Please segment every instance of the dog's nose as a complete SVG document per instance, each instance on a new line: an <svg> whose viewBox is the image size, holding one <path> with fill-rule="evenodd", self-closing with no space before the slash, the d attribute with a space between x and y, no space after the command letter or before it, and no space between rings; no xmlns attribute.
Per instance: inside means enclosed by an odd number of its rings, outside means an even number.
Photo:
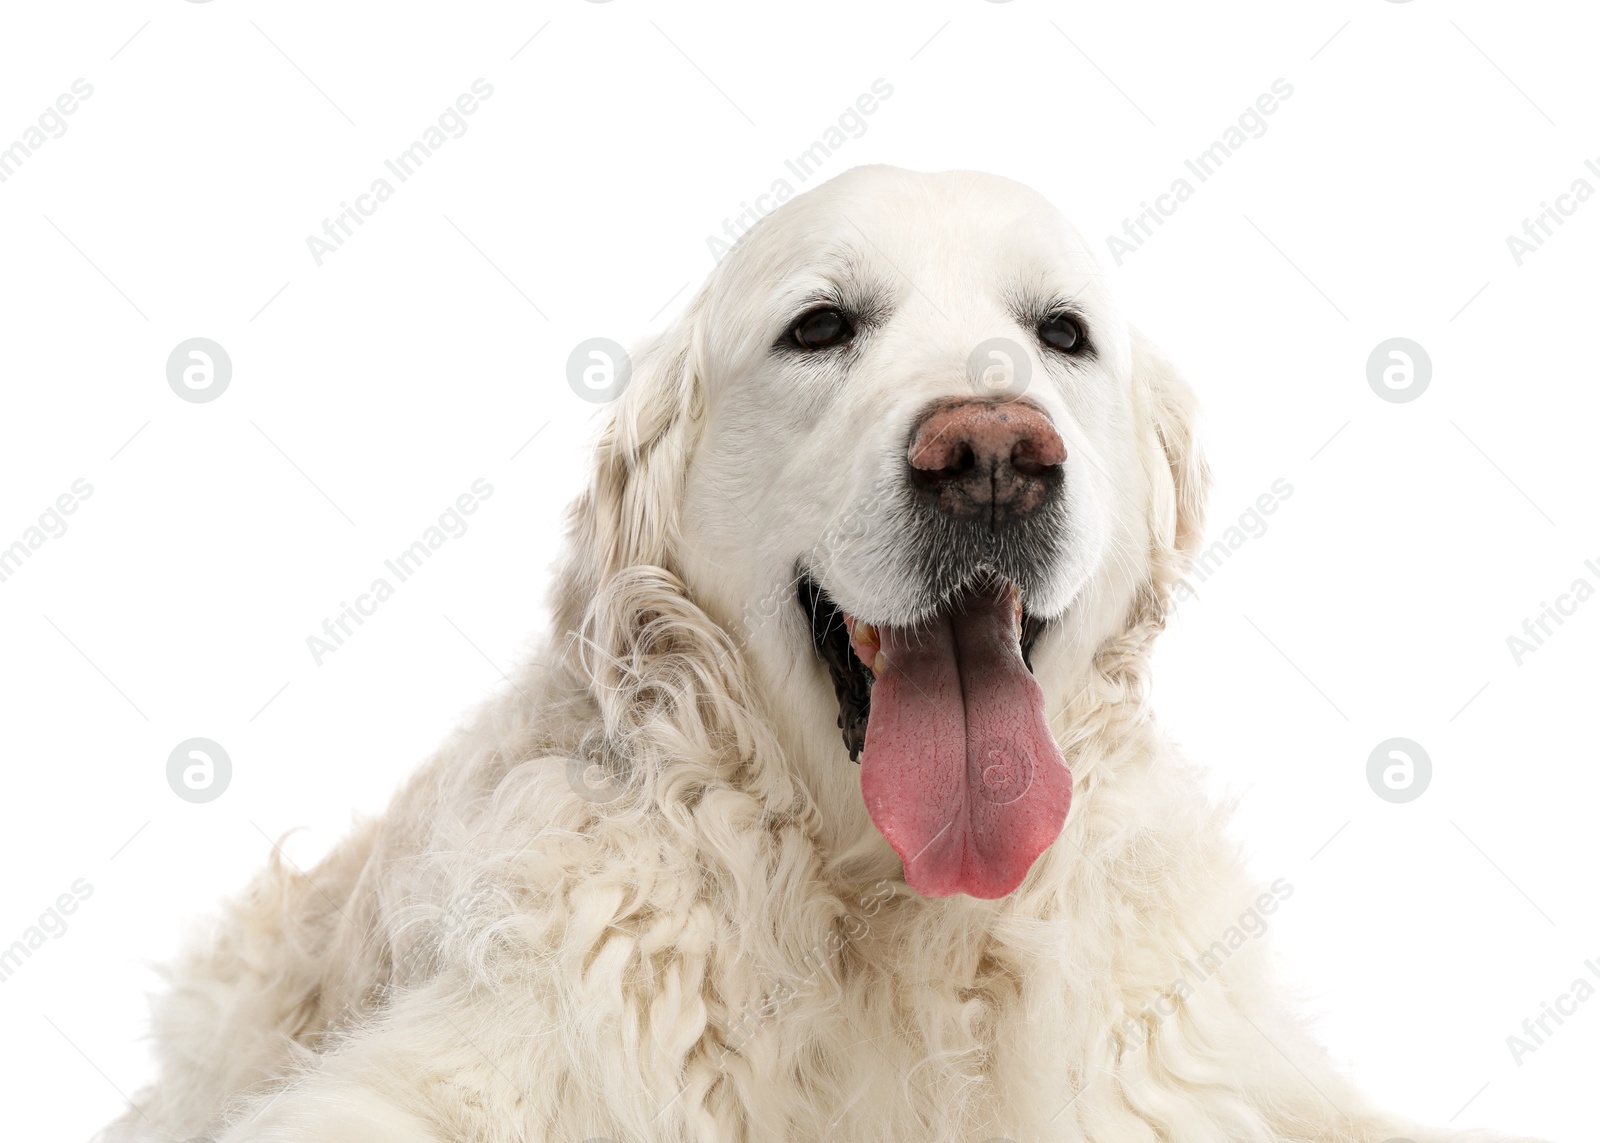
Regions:
<svg viewBox="0 0 1600 1143"><path fill-rule="evenodd" d="M1047 414L1031 401L960 398L937 401L924 410L914 427L908 451L911 481L950 515L959 518L984 518L994 523L1029 516L1059 492L1067 449Z"/></svg>

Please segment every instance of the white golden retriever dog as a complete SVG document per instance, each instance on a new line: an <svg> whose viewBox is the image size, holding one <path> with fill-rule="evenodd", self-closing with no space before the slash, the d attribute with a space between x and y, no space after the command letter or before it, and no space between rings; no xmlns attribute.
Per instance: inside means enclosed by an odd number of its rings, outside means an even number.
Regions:
<svg viewBox="0 0 1600 1143"><path fill-rule="evenodd" d="M372 820L304 876L276 860L173 972L154 1019L161 1076L107 1137L213 1137L228 1143L649 1143L986 1143L1386 1143L1505 1139L1416 1126L1369 1106L1310 1042L1271 988L1261 928L1291 887L1255 885L1197 777L1162 737L1146 700L1151 646L1200 536L1206 483L1189 388L1118 310L1083 239L1038 195L1000 177L858 168L786 204L741 239L673 327L644 348L599 437L591 483L572 509L545 649Z"/></svg>

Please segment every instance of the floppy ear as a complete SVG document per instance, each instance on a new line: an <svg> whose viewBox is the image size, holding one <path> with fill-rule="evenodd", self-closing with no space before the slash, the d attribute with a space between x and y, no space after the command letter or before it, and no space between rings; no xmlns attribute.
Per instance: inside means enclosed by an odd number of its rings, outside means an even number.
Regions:
<svg viewBox="0 0 1600 1143"><path fill-rule="evenodd" d="M1158 348L1139 331L1130 327L1134 390L1144 416L1143 452L1152 491L1150 518L1156 588L1163 598L1189 567L1203 539L1205 506L1210 484L1210 473L1196 439L1198 408L1192 389Z"/></svg>
<svg viewBox="0 0 1600 1143"><path fill-rule="evenodd" d="M622 570L633 568L664 569L675 577L681 503L689 460L698 434L701 409L699 356L701 351L700 316L705 304L701 295L670 329L642 345L633 356L630 381L609 409L596 444L590 483L569 510L567 520L567 558L557 578L555 607L558 630L578 630L591 602Z"/></svg>
<svg viewBox="0 0 1600 1143"><path fill-rule="evenodd" d="M567 681L582 687L567 699L594 704L598 725L584 716L556 719L558 734L585 732L556 744L586 772L589 763L628 780L672 782L673 767L690 766L702 779L713 770L727 777L741 766L748 782L766 773L758 759L779 754L747 706L747 686L739 644L698 606L683 583L680 559L683 497L702 426L705 292L667 332L644 344L635 356L629 383L609 409L597 441L589 485L568 511L565 559L556 578L552 610ZM781 771L762 780L790 790Z"/></svg>

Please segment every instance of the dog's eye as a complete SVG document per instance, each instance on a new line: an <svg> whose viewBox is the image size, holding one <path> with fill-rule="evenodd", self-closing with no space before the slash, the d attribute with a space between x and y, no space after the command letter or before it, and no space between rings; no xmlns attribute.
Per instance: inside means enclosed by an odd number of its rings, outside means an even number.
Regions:
<svg viewBox="0 0 1600 1143"><path fill-rule="evenodd" d="M789 335L795 344L806 350L821 350L835 347L849 341L855 331L848 318L838 309L825 308L812 311L799 318L791 328Z"/></svg>
<svg viewBox="0 0 1600 1143"><path fill-rule="evenodd" d="M1045 318L1038 324L1037 331L1039 339L1047 346L1067 353L1080 352L1086 344L1085 330L1077 317L1069 313L1058 313Z"/></svg>

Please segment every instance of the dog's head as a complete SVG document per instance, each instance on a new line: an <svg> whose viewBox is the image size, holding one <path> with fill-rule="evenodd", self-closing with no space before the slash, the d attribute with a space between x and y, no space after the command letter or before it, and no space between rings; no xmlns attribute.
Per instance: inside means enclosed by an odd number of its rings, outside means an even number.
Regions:
<svg viewBox="0 0 1600 1143"><path fill-rule="evenodd" d="M677 576L695 605L739 643L785 744L817 801L857 821L863 808L903 861L909 885L928 895L1005 895L1061 831L1072 783L1049 720L1064 709L1105 641L1159 610L1199 534L1204 471L1192 441L1192 398L1162 357L1123 321L1082 238L1037 194L1007 180L966 172L926 175L874 166L854 170L788 203L756 225L723 261L678 324L643 352L602 440L595 486L576 517L583 575L567 594L599 592L607 578L648 564Z"/></svg>

